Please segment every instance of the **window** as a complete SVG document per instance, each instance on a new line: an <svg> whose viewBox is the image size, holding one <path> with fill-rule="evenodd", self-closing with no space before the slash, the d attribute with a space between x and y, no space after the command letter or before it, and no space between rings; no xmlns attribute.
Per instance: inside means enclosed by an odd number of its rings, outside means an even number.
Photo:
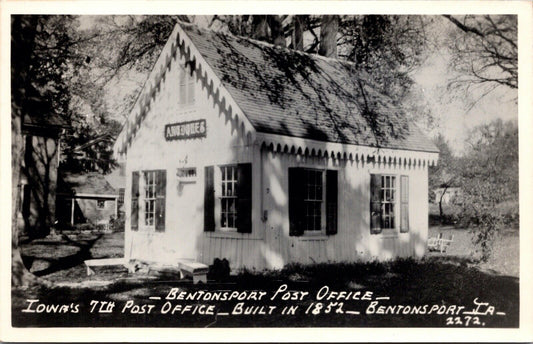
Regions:
<svg viewBox="0 0 533 344"><path fill-rule="evenodd" d="M252 165L249 163L241 163L243 164L218 166L205 166L204 173L205 178L204 201L204 231L211 232L216 230L227 232L236 231L239 233L252 233L252 227L251 215L252 211Z"/></svg>
<svg viewBox="0 0 533 344"><path fill-rule="evenodd" d="M179 103L185 105L190 105L194 103L195 99L195 85L194 76L190 69L187 65L181 67L179 71Z"/></svg>
<svg viewBox="0 0 533 344"><path fill-rule="evenodd" d="M97 200L97 207L98 209L102 209L105 208L105 200Z"/></svg>
<svg viewBox="0 0 533 344"><path fill-rule="evenodd" d="M157 231L164 231L165 228L166 170L153 170L152 171L132 172L132 179L131 220L131 230L137 230L139 225L146 229L155 229Z"/></svg>
<svg viewBox="0 0 533 344"><path fill-rule="evenodd" d="M323 170L295 167L289 169L289 234L292 236L300 236L304 234L321 234L325 229L325 234L332 235L337 233L338 189L338 172L335 170Z"/></svg>
<svg viewBox="0 0 533 344"><path fill-rule="evenodd" d="M118 206L120 206L124 204L124 200L125 188L119 188L118 202Z"/></svg>
<svg viewBox="0 0 533 344"><path fill-rule="evenodd" d="M371 234L377 234L381 233L383 229L393 230L399 228L401 233L409 232L409 187L408 176L402 175L402 176L379 174L371 174L371 179L370 188L371 192L370 196L371 200L370 205L370 225ZM398 217L401 221L398 223ZM398 200L398 193L400 197Z"/></svg>
<svg viewBox="0 0 533 344"><path fill-rule="evenodd" d="M221 174L221 194L220 198L221 204L221 212L220 223L221 229L236 229L237 209L237 196L236 192L237 180L237 166L220 166Z"/></svg>
<svg viewBox="0 0 533 344"><path fill-rule="evenodd" d="M382 175L381 178L381 186L382 220L382 227L386 229L390 229L395 228L395 215L396 193L396 177L389 175Z"/></svg>
<svg viewBox="0 0 533 344"><path fill-rule="evenodd" d="M156 180L155 171L144 172L144 222L145 226L153 226L154 224L155 211L156 191Z"/></svg>
<svg viewBox="0 0 533 344"><path fill-rule="evenodd" d="M305 206L305 218L304 229L307 231L320 231L322 226L321 221L322 217L323 189L322 171L317 170L305 169L305 178L306 192L304 200Z"/></svg>

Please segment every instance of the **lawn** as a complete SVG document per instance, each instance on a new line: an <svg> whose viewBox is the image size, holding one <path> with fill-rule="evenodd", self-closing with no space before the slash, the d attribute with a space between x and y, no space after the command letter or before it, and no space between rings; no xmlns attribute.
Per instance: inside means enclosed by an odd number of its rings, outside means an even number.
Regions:
<svg viewBox="0 0 533 344"><path fill-rule="evenodd" d="M22 252L33 261L33 271L54 283L54 287L35 286L25 289L13 289L13 326L81 326L240 327L305 327L309 326L338 327L449 327L517 327L519 316L519 285L517 259L518 234L502 236L496 259L481 266L464 253L467 247L468 232L447 228L432 228L431 233L454 231L454 242L446 254L430 254L422 260L402 259L384 263L372 262L341 264L290 265L281 270L261 272L243 271L223 283L211 281L206 285L193 285L189 280L179 280L176 275L155 272L130 274L119 268L101 268L96 275L87 277L81 259L122 256L122 232L100 237L93 235L32 242L22 247ZM214 299L225 293L249 299ZM108 306L97 301L114 302L113 312L104 313ZM513 255L508 251L515 245L516 260L504 261ZM173 299L178 295L172 288L180 288L184 300ZM65 313L51 310L53 305L63 305ZM208 299L186 299L193 296L209 295ZM477 314L470 314L478 305L474 303L489 303L479 306ZM256 296L265 293L261 299L254 301L253 290ZM493 306L492 314L485 312L489 306ZM390 314L380 314L379 306L384 306L381 310ZM275 293L285 285L287 290ZM286 314L293 310L295 315Z"/></svg>

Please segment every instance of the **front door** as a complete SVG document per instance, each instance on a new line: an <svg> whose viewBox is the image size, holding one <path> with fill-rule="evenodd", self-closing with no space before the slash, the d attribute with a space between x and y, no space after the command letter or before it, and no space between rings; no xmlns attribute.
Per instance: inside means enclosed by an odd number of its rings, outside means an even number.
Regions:
<svg viewBox="0 0 533 344"><path fill-rule="evenodd" d="M200 243L201 245L200 236L202 235L203 213L203 206L202 199L203 195L196 168L179 168L177 172L177 183L175 191L176 195L176 206L168 210L173 212L172 216L175 220L175 225L173 229L176 233L176 255L178 259L187 259L198 260L198 254L201 250Z"/></svg>

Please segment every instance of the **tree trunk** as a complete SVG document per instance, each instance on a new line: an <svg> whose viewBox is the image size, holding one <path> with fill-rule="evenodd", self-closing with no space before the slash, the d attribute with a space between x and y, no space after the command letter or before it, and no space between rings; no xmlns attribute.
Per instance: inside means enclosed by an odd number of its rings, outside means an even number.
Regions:
<svg viewBox="0 0 533 344"><path fill-rule="evenodd" d="M251 38L264 41L268 41L269 36L268 31L268 27L267 16L265 15L254 15L252 21L252 31Z"/></svg>
<svg viewBox="0 0 533 344"><path fill-rule="evenodd" d="M21 133L21 117L19 109L14 106L12 108L12 277L11 279L13 287L26 286L36 282L37 278L29 272L23 263L19 247L19 227L17 219L17 215L20 208L21 192L20 184L21 158L23 154L23 141Z"/></svg>
<svg viewBox="0 0 533 344"><path fill-rule="evenodd" d="M304 25L306 17L307 16L299 15L294 15L293 18L293 23L292 44L292 48L296 50L303 51L304 47L303 40Z"/></svg>
<svg viewBox="0 0 533 344"><path fill-rule="evenodd" d="M444 196L446 192L448 187L445 187L439 199L439 215L441 224L443 224L443 217L444 215L442 205L442 201Z"/></svg>
<svg viewBox="0 0 533 344"><path fill-rule="evenodd" d="M319 55L327 57L337 58L337 36L339 24L339 17L336 15L324 15L322 18L321 25L320 40Z"/></svg>
<svg viewBox="0 0 533 344"><path fill-rule="evenodd" d="M35 28L37 21L35 16L12 16L12 50L11 54L12 92L13 95L11 120L12 134L12 273L11 277L13 287L28 285L37 282L37 277L30 273L24 265L19 248L19 228L17 218L21 196L20 198L20 191L21 158L24 153L24 141L22 137L23 104L26 96L31 85L27 77L29 65L29 61L34 44L35 32Z"/></svg>
<svg viewBox="0 0 533 344"><path fill-rule="evenodd" d="M282 18L278 15L269 15L268 17L267 15L268 21L268 23L270 27L271 35L271 42L276 45L284 47L286 46L285 37L282 24Z"/></svg>

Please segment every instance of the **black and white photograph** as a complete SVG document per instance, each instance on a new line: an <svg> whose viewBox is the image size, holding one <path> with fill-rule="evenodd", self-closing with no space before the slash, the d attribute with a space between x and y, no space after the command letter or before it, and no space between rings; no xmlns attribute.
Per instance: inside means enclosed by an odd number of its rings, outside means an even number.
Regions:
<svg viewBox="0 0 533 344"><path fill-rule="evenodd" d="M531 3L518 1L504 7L501 2L454 8L440 13L418 13L417 6L367 12L362 1L328 10L326 2L315 1L312 6L270 15L274 2L265 2L258 13L245 14L228 4L216 14L179 14L191 12L140 10L108 12L35 9L34 13L16 6L3 14L2 81L2 101L3 198L11 207L10 221L2 219L4 270L2 277L2 311L2 323L15 333L54 327L56 340L63 341L61 329L93 328L95 332L107 328L198 330L200 334L216 329L264 329L259 341L271 338L272 330L326 328L324 333L310 340L326 340L329 329L352 329L349 339L365 329L413 331L430 328L450 331L450 336L424 340L450 340L458 330L468 328L485 337L495 329L508 331L508 339L532 340L531 315L529 244L528 208L521 204L531 189L531 170L523 170L531 149L522 143L531 129L530 94L531 66L519 70L519 61L529 65L531 42L518 38L525 32L531 38ZM11 201L8 194L9 165L11 169Z"/></svg>

